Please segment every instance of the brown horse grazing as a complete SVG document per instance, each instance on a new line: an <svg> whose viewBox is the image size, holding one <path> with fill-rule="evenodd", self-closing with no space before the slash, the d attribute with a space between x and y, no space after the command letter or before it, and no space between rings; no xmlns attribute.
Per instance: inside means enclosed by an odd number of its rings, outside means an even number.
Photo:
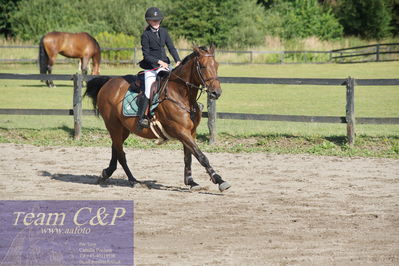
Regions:
<svg viewBox="0 0 399 266"><path fill-rule="evenodd" d="M195 141L196 129L200 121L201 113L197 100L199 90L206 90L210 98L217 99L222 93L217 74L218 64L215 60L214 53L214 46L208 49L201 47L193 48L194 52L186 57L180 66L176 68L160 82L166 87L160 94L160 102L154 116L161 124L168 135L182 142L184 149L184 160L185 164L184 175L184 184L195 190L201 188L193 179L191 171L192 155L194 155L210 176L212 182L219 185L219 190L223 191L229 188L230 184L222 179L211 166L207 158L201 151ZM98 108L112 139L112 156L108 168L104 169L100 181L104 181L111 176L117 167L117 160L121 164L132 186L136 183L140 183L132 174L127 165L125 154L123 150L123 144L131 132L143 138L154 139L158 138L150 128L137 129L138 117L127 117L122 114L122 102L129 87L128 81L120 77L115 78L97 77L88 82L85 94L93 99L94 108Z"/></svg>
<svg viewBox="0 0 399 266"><path fill-rule="evenodd" d="M92 58L93 64L92 75L99 75L99 67L101 59L101 51L98 42L86 32L77 33L57 32L51 32L41 37L39 48L39 56L40 74L51 74L53 66L55 62L58 53L66 57L73 58L80 58L81 68L83 74L87 74L88 65L90 58ZM49 87L53 87L54 85L52 80L47 80L46 83Z"/></svg>

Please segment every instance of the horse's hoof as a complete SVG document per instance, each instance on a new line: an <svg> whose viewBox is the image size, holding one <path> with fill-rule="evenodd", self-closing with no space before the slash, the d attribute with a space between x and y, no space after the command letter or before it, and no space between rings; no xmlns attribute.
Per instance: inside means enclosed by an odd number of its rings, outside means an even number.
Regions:
<svg viewBox="0 0 399 266"><path fill-rule="evenodd" d="M192 177L190 177L189 179L188 177L187 184L190 188L191 191L197 191L201 190L201 186L197 183L194 181Z"/></svg>
<svg viewBox="0 0 399 266"><path fill-rule="evenodd" d="M105 179L101 177L100 176L97 180L97 184L103 185L106 184L106 179L107 181L106 177Z"/></svg>
<svg viewBox="0 0 399 266"><path fill-rule="evenodd" d="M198 184L194 185L191 185L190 187L190 191L198 191L202 189L202 187Z"/></svg>
<svg viewBox="0 0 399 266"><path fill-rule="evenodd" d="M110 176L107 174L106 169L103 169L103 170L100 177L97 180L97 184L104 184L105 182Z"/></svg>
<svg viewBox="0 0 399 266"><path fill-rule="evenodd" d="M103 168L102 174L101 172L101 177L102 179L106 179L110 177L107 173L105 168L104 170Z"/></svg>
<svg viewBox="0 0 399 266"><path fill-rule="evenodd" d="M219 188L220 192L224 192L222 191L229 189L231 186L228 182L224 181L223 183L219 184Z"/></svg>
<svg viewBox="0 0 399 266"><path fill-rule="evenodd" d="M134 181L130 180L129 179L129 183L131 187L135 187L136 184L141 184L141 182L137 180L132 180Z"/></svg>

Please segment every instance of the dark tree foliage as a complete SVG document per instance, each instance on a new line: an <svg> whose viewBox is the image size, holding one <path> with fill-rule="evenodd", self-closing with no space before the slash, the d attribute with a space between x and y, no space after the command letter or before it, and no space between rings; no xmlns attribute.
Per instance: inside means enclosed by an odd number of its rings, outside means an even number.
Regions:
<svg viewBox="0 0 399 266"><path fill-rule="evenodd" d="M392 6L389 5L387 0L359 0L355 1L351 0L341 0L339 3L338 13L341 24L344 26L344 31L346 35L353 35L362 37L368 39L380 39L390 36L392 28L391 24L392 16Z"/></svg>
<svg viewBox="0 0 399 266"><path fill-rule="evenodd" d="M388 0L388 5L391 7L392 11L392 15L391 26L391 31L395 36L399 35L399 0Z"/></svg>
<svg viewBox="0 0 399 266"><path fill-rule="evenodd" d="M10 13L16 9L17 5L17 3L21 0L0 0L0 34L5 35L3 36L9 37L13 35L12 26L9 19L10 17Z"/></svg>

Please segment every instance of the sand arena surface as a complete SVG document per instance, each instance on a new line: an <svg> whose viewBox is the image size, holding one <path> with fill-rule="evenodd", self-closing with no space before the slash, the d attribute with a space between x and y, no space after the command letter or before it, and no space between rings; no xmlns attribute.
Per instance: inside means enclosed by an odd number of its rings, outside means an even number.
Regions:
<svg viewBox="0 0 399 266"><path fill-rule="evenodd" d="M233 187L221 194L198 162L193 160L193 178L205 188L199 192L191 192L183 185L183 151L151 150L136 150L126 149L128 163L134 175L140 180L145 180L148 186L129 187L126 177L120 165L105 187L96 184L98 174L109 164L111 148L51 147L39 147L28 145L0 144L0 199L48 200L65 199L131 199L135 201L135 264L140 265L288 265L296 264L307 265L399 265L399 160L381 159L325 157L304 155L242 154L215 153L207 155L214 168Z"/></svg>

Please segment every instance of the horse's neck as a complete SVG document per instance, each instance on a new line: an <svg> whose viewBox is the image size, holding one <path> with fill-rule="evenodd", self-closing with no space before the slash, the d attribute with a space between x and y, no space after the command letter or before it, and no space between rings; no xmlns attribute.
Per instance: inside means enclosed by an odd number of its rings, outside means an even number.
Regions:
<svg viewBox="0 0 399 266"><path fill-rule="evenodd" d="M187 86L187 84L184 84L184 81L199 87L199 83L196 78L195 66L193 61L187 63L178 69L175 70L174 74L180 78L179 86L175 87L179 92L180 95L185 98L188 98L189 101L192 105L196 100L196 98L198 94L198 89L194 87L190 86ZM172 79L179 79L179 78L175 77L174 78L172 74Z"/></svg>

